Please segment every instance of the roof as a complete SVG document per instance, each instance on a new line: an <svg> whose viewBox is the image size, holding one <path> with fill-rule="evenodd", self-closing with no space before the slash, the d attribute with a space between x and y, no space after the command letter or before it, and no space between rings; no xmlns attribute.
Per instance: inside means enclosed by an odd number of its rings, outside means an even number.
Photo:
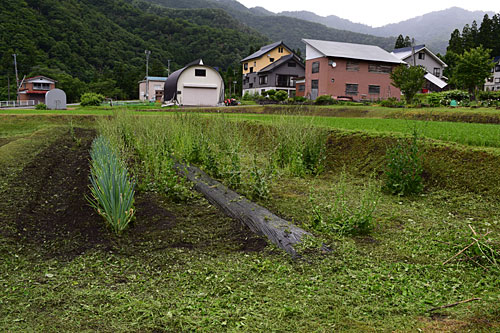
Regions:
<svg viewBox="0 0 500 333"><path fill-rule="evenodd" d="M283 41L279 41L274 43L263 46L257 51L240 61L241 62L247 61L253 59L258 58L277 47L281 45L285 47L290 51L292 50L284 44Z"/></svg>
<svg viewBox="0 0 500 333"><path fill-rule="evenodd" d="M163 81L163 82L167 80L167 77L160 77L148 76L144 78L144 80L155 81Z"/></svg>
<svg viewBox="0 0 500 333"><path fill-rule="evenodd" d="M425 78L432 83L442 89L447 86L447 83L443 81L437 77L430 73L428 73L424 75Z"/></svg>
<svg viewBox="0 0 500 333"><path fill-rule="evenodd" d="M266 72L271 71L276 68L279 67L290 60L294 59L301 67L305 68L305 65L304 65L299 57L292 53L292 54L285 56L282 57L278 60L265 67L258 72Z"/></svg>
<svg viewBox="0 0 500 333"><path fill-rule="evenodd" d="M25 81L32 81L38 79L43 79L54 82L54 83L58 81L55 80L47 77L46 76L38 75L39 76L29 77L31 78L26 78Z"/></svg>
<svg viewBox="0 0 500 333"><path fill-rule="evenodd" d="M412 54L412 47L404 47L406 48L401 48L393 50L392 54L399 58L399 59L404 60L411 56ZM424 44L420 45L415 46L414 53L419 52L423 50L427 51L428 54L443 66L447 68L447 64L443 62L443 61L427 48L426 48Z"/></svg>
<svg viewBox="0 0 500 333"><path fill-rule="evenodd" d="M407 54L411 55L412 47L410 46L411 47L407 47L395 49L391 52L396 55L402 59L404 59L400 57L400 54L404 54L409 53ZM415 52L417 52L425 48L425 44L420 44L422 45L417 45L413 48L415 48Z"/></svg>
<svg viewBox="0 0 500 333"><path fill-rule="evenodd" d="M305 39L301 40L325 56L330 57L335 57L352 59L383 62L399 64L404 62L392 54L375 45L369 45L339 42Z"/></svg>

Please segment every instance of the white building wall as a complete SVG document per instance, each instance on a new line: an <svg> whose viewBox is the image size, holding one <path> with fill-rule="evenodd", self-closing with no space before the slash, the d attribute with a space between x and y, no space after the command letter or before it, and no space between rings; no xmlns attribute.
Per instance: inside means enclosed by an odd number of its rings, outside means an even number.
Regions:
<svg viewBox="0 0 500 333"><path fill-rule="evenodd" d="M324 57L324 55L308 44L306 44L306 60L314 59Z"/></svg>
<svg viewBox="0 0 500 333"><path fill-rule="evenodd" d="M217 96L221 96L223 94L224 84L222 78L218 72L214 69L208 66L192 66L183 71L178 79L177 86L177 90L181 92L177 97L179 104L183 105L183 95L185 86L202 88L205 87L215 87L216 92ZM196 69L206 69L206 77L195 76Z"/></svg>

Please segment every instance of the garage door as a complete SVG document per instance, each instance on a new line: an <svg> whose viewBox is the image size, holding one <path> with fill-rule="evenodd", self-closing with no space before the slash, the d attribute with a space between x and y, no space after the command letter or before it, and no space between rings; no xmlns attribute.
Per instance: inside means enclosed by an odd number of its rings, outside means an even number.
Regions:
<svg viewBox="0 0 500 333"><path fill-rule="evenodd" d="M184 87L182 103L189 106L214 106L218 104L218 97L216 88L199 87Z"/></svg>

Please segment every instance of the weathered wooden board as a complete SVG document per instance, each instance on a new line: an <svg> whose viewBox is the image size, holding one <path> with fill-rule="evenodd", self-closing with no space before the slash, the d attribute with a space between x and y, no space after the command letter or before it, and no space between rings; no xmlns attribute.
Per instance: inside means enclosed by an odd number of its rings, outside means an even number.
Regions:
<svg viewBox="0 0 500 333"><path fill-rule="evenodd" d="M283 219L277 216L265 208L254 203L210 177L198 168L193 166L185 166L181 164L176 164L176 168L178 172L186 176L188 180L194 184L194 189L204 195L208 201L219 208L227 215L245 224L255 233L265 236L280 248L284 250L293 256L297 255L294 245L301 242L303 237L311 234Z"/></svg>

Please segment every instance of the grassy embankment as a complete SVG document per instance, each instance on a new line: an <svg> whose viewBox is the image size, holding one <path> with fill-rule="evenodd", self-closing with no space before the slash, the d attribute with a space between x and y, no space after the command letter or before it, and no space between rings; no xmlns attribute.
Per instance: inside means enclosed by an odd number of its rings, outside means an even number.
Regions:
<svg viewBox="0 0 500 333"><path fill-rule="evenodd" d="M70 260L43 257L25 244L16 244L3 237L0 249L6 259L1 263L3 289L0 326L12 330L169 330L267 330L314 331L379 329L384 330L473 330L494 331L499 329L498 270L490 266L482 267L462 258L445 265L441 264L471 241L470 223L478 232L493 231L492 238L498 241L500 215L497 197L487 195L495 183L468 170L472 178L479 177L477 187L469 189L463 184L454 187L453 168L459 167L466 176L465 167L487 169L494 176L496 148L477 153L465 146L439 145L445 148L431 147L426 172L436 174L432 169L447 172L446 186L427 180L427 190L420 196L405 198L383 194L375 214L375 228L369 235L352 237L315 233L335 250L329 255L310 255L307 261L292 262L283 254L271 248L256 252L242 252L223 230L227 222L195 199L179 205L162 198L162 207L178 217L177 224L165 232L149 232L141 242L134 242L138 229L132 228L120 241L114 241L110 247L87 251ZM390 133L380 137L373 132L391 132L385 127L369 128L367 123L354 123L346 119L342 125L352 130L372 130L372 134L339 132L330 139L324 172L317 176L293 176L286 170L270 184L270 197L260 202L305 228L310 228L311 212L309 197L311 192L326 204L338 193L335 185L343 169L347 171L346 194L350 202L357 202L367 182L376 183L380 181L367 176L383 167L384 148L394 140ZM254 126L240 138L242 147L255 147L256 151L241 150L243 159L265 150L260 144L272 142L259 137L248 143L249 134L267 135ZM479 301L431 313L431 307L479 296ZM461 150L464 160L478 155L466 165L456 166ZM406 133L405 126L389 121L395 132ZM479 124L470 133L492 130ZM443 159L441 166L434 165L445 152L452 160ZM148 122L160 128L161 122L149 116ZM145 222L138 216L135 228ZM441 131L448 132L451 125L445 124ZM16 132L22 131L23 124L18 122ZM475 138L478 145L485 141ZM3 133L12 132L2 127Z"/></svg>

